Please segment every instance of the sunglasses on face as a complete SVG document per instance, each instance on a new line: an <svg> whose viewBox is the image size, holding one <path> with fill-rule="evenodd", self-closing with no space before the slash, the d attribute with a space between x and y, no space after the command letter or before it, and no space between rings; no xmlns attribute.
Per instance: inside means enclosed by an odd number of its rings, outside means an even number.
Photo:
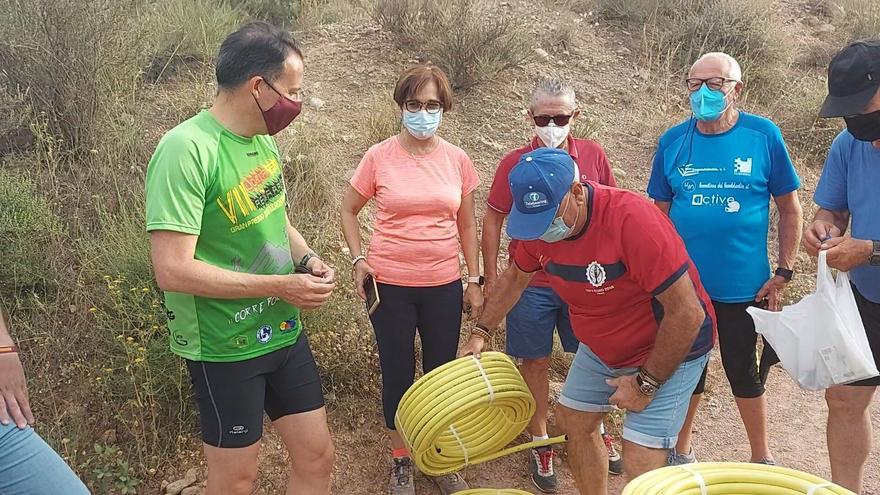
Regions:
<svg viewBox="0 0 880 495"><path fill-rule="evenodd" d="M539 127L544 127L548 126L551 121L557 126L560 127L567 125L570 121L574 114L570 114L568 115L558 115L552 116L540 115L532 117L535 123Z"/></svg>

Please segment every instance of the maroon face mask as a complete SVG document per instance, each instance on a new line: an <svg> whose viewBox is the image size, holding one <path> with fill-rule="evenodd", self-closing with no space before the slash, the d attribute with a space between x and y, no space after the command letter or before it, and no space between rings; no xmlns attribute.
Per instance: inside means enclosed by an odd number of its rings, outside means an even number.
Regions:
<svg viewBox="0 0 880 495"><path fill-rule="evenodd" d="M273 106L266 110L262 109L254 96L255 101L260 109L269 135L274 135L286 128L300 114L302 107L302 102L293 100L284 96L267 81L263 80L269 87L279 95L279 98Z"/></svg>

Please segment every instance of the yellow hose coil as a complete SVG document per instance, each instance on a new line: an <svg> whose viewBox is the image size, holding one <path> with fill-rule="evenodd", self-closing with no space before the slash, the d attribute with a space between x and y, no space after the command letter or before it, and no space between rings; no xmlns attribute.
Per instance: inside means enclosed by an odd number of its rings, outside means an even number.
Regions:
<svg viewBox="0 0 880 495"><path fill-rule="evenodd" d="M515 365L507 355L497 352L484 352L479 360L472 356L456 359L431 371L414 383L402 397L395 418L396 429L403 439L420 471L431 476L439 476L456 472L467 466L481 463L531 448L566 441L564 436L528 443L505 449L528 425L536 409L535 401Z"/></svg>
<svg viewBox="0 0 880 495"><path fill-rule="evenodd" d="M455 495L532 495L532 493L514 489L495 489L483 488L481 489L473 489L457 492L455 492Z"/></svg>
<svg viewBox="0 0 880 495"><path fill-rule="evenodd" d="M749 463L699 463L680 466L665 467L644 474L631 481L623 491L623 495L857 495L850 491L816 476L787 468Z"/></svg>

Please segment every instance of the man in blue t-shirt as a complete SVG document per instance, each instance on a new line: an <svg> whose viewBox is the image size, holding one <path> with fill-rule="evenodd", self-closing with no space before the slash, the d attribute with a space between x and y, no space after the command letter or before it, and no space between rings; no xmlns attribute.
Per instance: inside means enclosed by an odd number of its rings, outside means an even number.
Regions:
<svg viewBox="0 0 880 495"><path fill-rule="evenodd" d="M654 158L648 193L658 207L670 216L698 270L715 308L722 362L749 439L752 462L775 464L768 445L765 385L769 368L779 360L772 348L765 342L761 356L757 357L757 335L753 321L745 310L752 305L778 310L786 284L791 280L801 232L802 212L797 193L800 181L789 156L779 128L767 119L738 110L736 104L743 87L741 69L735 59L723 53L707 53L694 63L686 80L693 117L667 131L660 139ZM705 383L705 371L694 393L687 420L669 457L669 464L687 464L696 460L690 445L691 424ZM779 211L778 231L779 253L776 272L772 275L767 251L770 201L772 196Z"/></svg>
<svg viewBox="0 0 880 495"><path fill-rule="evenodd" d="M880 40L854 42L836 55L829 66L828 83L829 93L819 115L823 117L844 117L847 128L835 138L814 196L815 203L820 207L804 236L804 246L811 255L817 256L819 250L827 250L828 266L848 272L875 362L880 362ZM876 377L847 385L832 387L825 392L829 411L827 429L828 448L834 483L861 494L864 465L870 452L872 433L869 406L880 378ZM850 236L844 236L851 221Z"/></svg>

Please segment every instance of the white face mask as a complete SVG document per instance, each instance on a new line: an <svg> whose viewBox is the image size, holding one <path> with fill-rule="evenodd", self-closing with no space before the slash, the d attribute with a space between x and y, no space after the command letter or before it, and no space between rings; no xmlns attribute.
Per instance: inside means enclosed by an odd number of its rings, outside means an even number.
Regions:
<svg viewBox="0 0 880 495"><path fill-rule="evenodd" d="M535 126L535 133L546 146L552 148L558 148L566 139L570 130L570 124L560 127L556 126L554 122L551 121L546 127Z"/></svg>

